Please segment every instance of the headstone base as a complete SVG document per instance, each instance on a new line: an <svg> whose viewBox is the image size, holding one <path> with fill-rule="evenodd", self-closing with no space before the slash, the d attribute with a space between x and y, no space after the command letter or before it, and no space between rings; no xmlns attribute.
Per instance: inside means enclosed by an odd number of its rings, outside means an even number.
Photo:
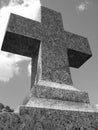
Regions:
<svg viewBox="0 0 98 130"><path fill-rule="evenodd" d="M92 112L82 111L78 111L62 110L47 108L33 107L21 106L20 109L20 115L22 116L26 116L26 115L30 117L31 118L32 128L29 129L31 130L98 130L98 113L93 111Z"/></svg>

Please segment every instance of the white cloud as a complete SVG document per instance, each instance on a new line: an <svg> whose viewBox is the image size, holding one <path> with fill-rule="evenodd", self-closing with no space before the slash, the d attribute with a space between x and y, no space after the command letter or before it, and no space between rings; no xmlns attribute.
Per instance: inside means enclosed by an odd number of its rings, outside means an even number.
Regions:
<svg viewBox="0 0 98 130"><path fill-rule="evenodd" d="M88 7L88 3L89 5L88 1L84 1L86 2L82 2L78 5L77 9L82 12L86 10Z"/></svg>
<svg viewBox="0 0 98 130"><path fill-rule="evenodd" d="M89 6L90 2L87 0L83 1L82 3L81 0L77 6L77 10L81 12L83 12L87 10Z"/></svg>
<svg viewBox="0 0 98 130"><path fill-rule="evenodd" d="M24 2L20 4L19 1L20 0L11 0L8 7L4 6L5 7L1 8L0 13L0 48L1 48L5 33L6 28L10 14L10 13L14 13L20 15L34 20L39 21L41 20L40 13L40 9L41 3L40 5L40 0L23 0ZM18 75L19 74L19 70L20 68L18 64L19 63L25 60L30 60L29 58L17 55L14 55L10 53L0 51L0 79L1 81L8 82L14 75ZM28 68L28 76L32 75L31 74L31 66L29 63L27 70Z"/></svg>
<svg viewBox="0 0 98 130"><path fill-rule="evenodd" d="M12 2L15 0L11 0L9 8L11 12L19 15L22 16L32 19L37 21L41 21L39 20L41 19L39 13L40 15L40 7L41 5L40 0L24 0L24 3L20 5L19 3L18 6L16 2Z"/></svg>
<svg viewBox="0 0 98 130"><path fill-rule="evenodd" d="M23 61L29 61L32 59L22 56L16 55L10 54L12 53L2 52L0 50L0 60L1 58L0 63L0 81L7 82L12 78L13 78L14 75L18 75L19 74L20 66L19 68L19 63ZM31 71L29 66L28 72L28 76L30 76Z"/></svg>
<svg viewBox="0 0 98 130"><path fill-rule="evenodd" d="M0 8L5 7L3 6L8 6L10 1L11 0L0 0Z"/></svg>
<svg viewBox="0 0 98 130"><path fill-rule="evenodd" d="M12 78L15 73L16 75L19 74L19 66L16 64L18 63L13 60L13 57L8 57L6 53L5 55L2 51L0 54L0 60L1 58L0 63L0 80L6 82L7 82Z"/></svg>

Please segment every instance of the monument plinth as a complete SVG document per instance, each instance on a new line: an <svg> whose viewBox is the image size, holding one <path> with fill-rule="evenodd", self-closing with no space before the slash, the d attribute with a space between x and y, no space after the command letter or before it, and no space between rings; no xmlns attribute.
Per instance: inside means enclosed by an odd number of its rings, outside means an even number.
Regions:
<svg viewBox="0 0 98 130"><path fill-rule="evenodd" d="M67 129L74 130L72 129L78 130L83 129L88 130L97 129L98 123L98 115L97 110L95 106L91 105L89 100L88 93L79 90L73 87L73 83L71 78L70 69L69 67L79 68L83 63L89 59L92 55L89 44L87 38L65 31L63 26L62 17L60 13L52 10L45 7L41 7L41 22L37 22L14 14L11 14L6 31L2 47L2 50L21 55L27 56L32 58L32 67L31 88L28 102L24 104L20 108L20 115L28 114L32 119L34 124L32 129L41 130L63 130Z"/></svg>

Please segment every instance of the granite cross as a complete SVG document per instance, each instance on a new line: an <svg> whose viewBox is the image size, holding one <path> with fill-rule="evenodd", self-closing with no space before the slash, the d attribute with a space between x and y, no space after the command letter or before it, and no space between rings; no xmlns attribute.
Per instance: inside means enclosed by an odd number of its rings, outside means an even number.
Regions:
<svg viewBox="0 0 98 130"><path fill-rule="evenodd" d="M47 8L42 6L41 9L41 23L36 21L19 16L15 14L11 14L10 17L5 35L2 47L3 52L4 51L10 52L12 53L30 57L32 58L32 71L31 86L35 85L34 84L34 83L42 85L50 85L50 86L54 85L58 87L64 86L62 87L64 87L73 85L70 73L70 71L69 67L73 67L78 68L87 60L92 56L91 52L87 38L68 32L64 31L63 23L62 21L62 17L60 13Z"/></svg>
<svg viewBox="0 0 98 130"><path fill-rule="evenodd" d="M41 6L41 23L13 14L11 14L8 24L3 43L2 48L3 51L7 51L12 53L30 57L32 58L32 88L30 92L32 93L31 97L26 100L28 101L23 102L22 106L19 107L19 111L18 115L23 119L25 119L21 117L29 117L30 121L28 120L29 125L24 125L24 128L31 130L64 130L68 129L73 130L93 130L98 130L98 111L94 105L90 104L88 94L77 90L76 92L72 86L72 82L69 67L73 67L78 68L87 60L92 56L91 52L87 38L68 32L64 31L61 14L57 12L47 8Z"/></svg>

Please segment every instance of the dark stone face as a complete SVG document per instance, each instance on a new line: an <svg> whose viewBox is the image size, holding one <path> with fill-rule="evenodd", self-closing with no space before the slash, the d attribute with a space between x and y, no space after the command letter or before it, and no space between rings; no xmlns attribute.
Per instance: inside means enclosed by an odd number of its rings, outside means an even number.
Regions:
<svg viewBox="0 0 98 130"><path fill-rule="evenodd" d="M6 32L5 39L4 37L4 42L2 43L4 43L2 47L4 51L5 50L12 53L21 55L29 57L33 57L31 58L38 56L39 49L40 43L40 41L36 39L30 38L26 36L21 35L14 33L10 32Z"/></svg>
<svg viewBox="0 0 98 130"><path fill-rule="evenodd" d="M64 31L63 25L62 18L61 14L48 8L42 7L41 10L41 15L42 15L41 19L41 23L32 20L13 14L11 14L6 32L2 48L2 50L26 56L32 57L32 58L36 57L36 62L37 62L39 57L40 61L40 64L38 66L40 68L37 68L37 63L36 64L36 68L41 70L40 71L40 75L41 75L39 80L53 82L62 84L73 85L71 77L70 72L69 66L78 68L79 67L88 59L91 57L91 53L88 41L86 38ZM41 54L39 54L39 47L40 45Z"/></svg>
<svg viewBox="0 0 98 130"><path fill-rule="evenodd" d="M68 49L68 53L69 65L70 67L79 68L84 62L85 64L85 60L86 61L92 56L87 54L86 54L82 52L77 51L72 49Z"/></svg>

